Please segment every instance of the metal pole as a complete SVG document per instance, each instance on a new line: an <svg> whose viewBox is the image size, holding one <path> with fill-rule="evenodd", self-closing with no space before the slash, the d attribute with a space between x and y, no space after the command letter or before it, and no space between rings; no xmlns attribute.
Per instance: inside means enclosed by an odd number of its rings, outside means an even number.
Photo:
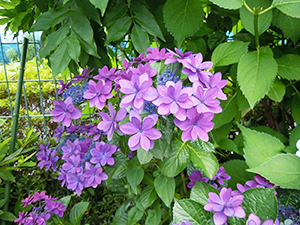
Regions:
<svg viewBox="0 0 300 225"><path fill-rule="evenodd" d="M13 120L12 130L11 139L9 153L9 154L13 153L15 149L15 145L17 138L18 121L20 105L21 101L22 91L23 80L25 68L26 61L26 57L28 45L28 39L24 37L23 42L23 46L20 65L20 69L18 79L18 84L17 88L16 97L13 115L12 114ZM11 182L6 180L4 193L4 197L6 200L6 202L4 206L4 211L7 211L9 206L9 199ZM2 221L1 225L5 225L7 221Z"/></svg>

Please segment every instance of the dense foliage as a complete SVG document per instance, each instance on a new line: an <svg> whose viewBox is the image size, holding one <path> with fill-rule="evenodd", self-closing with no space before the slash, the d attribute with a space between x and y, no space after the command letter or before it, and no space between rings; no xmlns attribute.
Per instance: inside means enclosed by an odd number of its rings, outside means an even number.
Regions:
<svg viewBox="0 0 300 225"><path fill-rule="evenodd" d="M300 136L300 97L299 93L300 85L299 46L300 2L295 0L261 0L254 1L240 0L222 1L178 0L156 1L121 0L99 1L92 0L36 1L11 0L0 3L5 9L0 10L1 20L13 32L43 30L43 38L40 56L48 58L54 76L68 70L78 75L78 68L94 68L92 74L85 73L84 77L89 86L83 97L89 100L89 104L77 103L82 112L101 111L100 116L87 121L85 116L81 121L100 126L110 144L101 143L91 147L91 162L98 165L87 165L78 171L101 169L95 166L104 164L96 152L106 151L116 160L107 162L102 180L106 189L112 192L127 193L128 198L116 212L113 224L156 224L183 223L189 220L191 224L223 224L225 217L230 224L243 224L250 221L269 221L291 219L296 225L299 221L299 198L296 193L300 188L300 159L296 154L296 143ZM211 77L222 74L219 80L227 80L227 85L222 87L226 96L218 95L222 110L214 108L213 127L208 136L188 134L186 124L180 122L180 115L167 107L167 101L163 107L144 92L140 95L143 101L131 102L130 91L124 87L128 82L118 82L114 77L108 82L104 75L117 76L132 81L137 86L145 81L143 88L153 87L150 78L124 77L130 70L142 76L142 70L147 71L151 68L157 72L149 72L154 88L163 87L160 94L173 85L162 83L170 79L177 84L179 77L185 88L191 87L195 80L193 73L197 71ZM121 135L110 135L101 121L108 121L107 116L113 114L113 110L130 106L142 116L132 115L120 127ZM68 127L73 119L79 118L79 112L72 107L73 102L65 95L64 100L54 102L56 109L68 106L70 117L62 119L60 111L53 111L54 119ZM188 56L178 71L177 65L168 68L164 63L170 56L163 58L167 48L173 50L178 47L177 58L184 58L183 53L191 51L198 55ZM149 140L140 147L137 142L133 126L141 126L142 120L147 128L154 127L162 134L146 136ZM62 141L62 160L67 159L63 152L88 140L68 139L71 134L62 129L66 136ZM153 106L144 104L144 99L158 105L158 119L142 113ZM66 184L80 195L84 185L94 186L93 182L84 183L84 177L82 173L81 186ZM224 207L218 206L219 198L226 199L225 204L231 205L234 200L236 204L224 213ZM195 119L197 114L185 106L189 113L189 120ZM187 187L187 176L194 181L191 191ZM103 96L98 101L93 98L97 89ZM119 84L115 89L104 90L113 82ZM143 62L144 67L131 67L133 62ZM209 88L204 80L199 78L203 89ZM199 91L188 97L204 95ZM73 160L73 165L79 164L80 158ZM61 162L66 173L69 166ZM124 121L120 115L117 122ZM152 65L145 69L147 62ZM56 163L54 156L49 157ZM199 52L204 56L200 60ZM133 135L129 139L125 134ZM238 188L238 197L234 197ZM208 60L213 62L209 67ZM159 79L160 74L166 77ZM92 134L98 134L95 129Z"/></svg>

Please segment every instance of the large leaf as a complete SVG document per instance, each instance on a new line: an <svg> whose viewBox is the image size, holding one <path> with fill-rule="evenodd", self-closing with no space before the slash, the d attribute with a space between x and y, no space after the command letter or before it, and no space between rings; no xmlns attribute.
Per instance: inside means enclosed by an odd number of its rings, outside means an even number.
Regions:
<svg viewBox="0 0 300 225"><path fill-rule="evenodd" d="M80 61L79 60L79 58L81 51L80 43L77 38L76 34L72 34L67 38L68 48L68 53L71 58L76 62Z"/></svg>
<svg viewBox="0 0 300 225"><path fill-rule="evenodd" d="M188 142L187 146L188 146L190 150L190 154L191 160L196 167L203 169L204 172L206 176L210 179L212 179L215 174L217 173L219 166L218 161L214 153L205 151L204 149L198 147L198 145L194 142Z"/></svg>
<svg viewBox="0 0 300 225"><path fill-rule="evenodd" d="M6 211L0 214L0 219L3 220L12 222L17 219L15 215L10 212L6 212Z"/></svg>
<svg viewBox="0 0 300 225"><path fill-rule="evenodd" d="M137 151L137 157L140 163L141 164L145 164L149 162L150 162L153 157L153 154L149 151L145 151L144 149L140 148Z"/></svg>
<svg viewBox="0 0 300 225"><path fill-rule="evenodd" d="M101 15L103 16L104 14L109 0L99 0L101 1L97 0L90 0L90 1L93 5L101 10Z"/></svg>
<svg viewBox="0 0 300 225"><path fill-rule="evenodd" d="M169 32L174 36L178 43L178 46L180 46L185 38L195 33L199 28L202 22L204 15L202 5L200 1L196 0L188 0L190 1L182 0L168 0L165 4L163 14L164 12L164 18L166 26Z"/></svg>
<svg viewBox="0 0 300 225"><path fill-rule="evenodd" d="M191 193L190 198L191 199L199 203L203 206L204 206L208 203L208 199L209 197L208 193L211 192L218 194L221 192L216 188L202 181L200 182L196 182L192 189Z"/></svg>
<svg viewBox="0 0 300 225"><path fill-rule="evenodd" d="M36 23L32 25L31 31L35 31L46 30L52 27L66 19L68 15L69 15L71 11L69 7L71 6L68 3L63 6L58 8L53 8L46 12L42 14L37 18Z"/></svg>
<svg viewBox="0 0 300 225"><path fill-rule="evenodd" d="M142 204L144 208L145 209L151 206L155 200L156 198L156 192L154 188L154 186L147 186L142 192L140 196L140 199Z"/></svg>
<svg viewBox="0 0 300 225"><path fill-rule="evenodd" d="M213 51L212 56L212 61L214 64L214 66L224 66L232 64L237 63L243 54L244 55L248 50L248 48L249 42L235 41L231 42L226 42L221 44Z"/></svg>
<svg viewBox="0 0 300 225"><path fill-rule="evenodd" d="M222 112L218 114L216 114L212 121L215 125L214 127L215 129L220 127L225 124L229 122L234 118L236 114L238 109L237 104L237 100L236 95L232 96L228 96L227 100L223 101L221 101Z"/></svg>
<svg viewBox="0 0 300 225"><path fill-rule="evenodd" d="M300 18L300 0L273 0L272 5L273 6L274 6L281 11L289 16L293 17Z"/></svg>
<svg viewBox="0 0 300 225"><path fill-rule="evenodd" d="M270 99L277 102L281 102L285 94L286 88L283 82L277 78L274 81L273 85L272 85L270 90L269 90L268 94L267 94Z"/></svg>
<svg viewBox="0 0 300 225"><path fill-rule="evenodd" d="M300 36L300 28L299 30L300 24L300 19L290 17L278 10L274 10L272 23L276 26L281 29L285 37L290 38L293 42L295 46Z"/></svg>
<svg viewBox="0 0 300 225"><path fill-rule="evenodd" d="M227 1L221 0L210 0L210 1L219 6L223 8L230 9L238 9L242 7L243 5L243 0L225 0Z"/></svg>
<svg viewBox="0 0 300 225"><path fill-rule="evenodd" d="M173 210L173 216L174 220L173 222L180 224L181 224L181 222L189 221L191 224L196 225L213 225L212 219L212 215L211 213L204 210L202 205L192 200L188 199L181 199L183 200L176 201Z"/></svg>
<svg viewBox="0 0 300 225"><path fill-rule="evenodd" d="M268 134L252 130L244 127L238 124L239 128L241 129L244 141L244 156L246 160L246 162L250 168L256 167L267 161L274 156L280 153L284 148L285 147L281 141L275 137Z"/></svg>
<svg viewBox="0 0 300 225"><path fill-rule="evenodd" d="M129 163L127 170L126 176L129 183L135 194L137 194L137 186L142 180L144 176L144 171L140 166L139 168L139 163L136 158L133 158Z"/></svg>
<svg viewBox="0 0 300 225"><path fill-rule="evenodd" d="M135 224L141 219L143 215L143 211L142 211L136 206L135 206L131 208L128 213L128 225L133 225Z"/></svg>
<svg viewBox="0 0 300 225"><path fill-rule="evenodd" d="M164 162L162 169L164 174L169 177L174 177L187 167L190 162L190 152L186 142L182 142L181 140L177 139L175 139L171 144L172 148L174 151L174 155L173 155L168 159Z"/></svg>
<svg viewBox="0 0 300 225"><path fill-rule="evenodd" d="M242 23L245 29L251 33L253 35L255 35L254 28L254 14L250 12L249 11L244 5L240 10L240 15ZM258 35L262 34L265 31L270 27L272 20L272 10L270 10L258 16ZM259 0L261 1L246 0L246 1L248 5L251 9L255 7L256 8L260 6L260 7L264 8L264 9L269 7L271 5L270 4L269 0Z"/></svg>
<svg viewBox="0 0 300 225"><path fill-rule="evenodd" d="M118 40L124 37L128 30L132 22L130 17L128 16L126 16L119 19L108 29L107 34L107 38L105 44L106 45L110 43L112 41Z"/></svg>
<svg viewBox="0 0 300 225"><path fill-rule="evenodd" d="M286 54L280 58L276 59L276 61L278 65L278 74L282 77L289 80L300 80L300 65L299 63L300 59L300 55Z"/></svg>
<svg viewBox="0 0 300 225"><path fill-rule="evenodd" d="M141 53L149 47L149 37L146 31L138 25L137 24L132 28L131 35L132 42L136 50L140 53Z"/></svg>
<svg viewBox="0 0 300 225"><path fill-rule="evenodd" d="M71 58L68 53L68 48L67 39L64 39L57 49L50 57L51 66L52 70L53 77L55 77L60 73L64 71L67 67L71 59Z"/></svg>
<svg viewBox="0 0 300 225"><path fill-rule="evenodd" d="M90 202L80 202L78 203L71 209L69 217L70 218L70 222L74 225L81 224L81 219L88 207L89 203Z"/></svg>
<svg viewBox="0 0 300 225"><path fill-rule="evenodd" d="M162 33L160 28L157 23L154 17L150 11L148 10L146 6L137 2L131 6L132 9L135 14L135 19L137 23L151 35L157 37L158 37L162 40L165 41L165 40Z"/></svg>
<svg viewBox="0 0 300 225"><path fill-rule="evenodd" d="M159 175L161 176L156 177L154 181L154 186L157 193L159 197L160 197L167 207L170 207L172 201L175 193L175 179L173 178L167 177L163 175Z"/></svg>
<svg viewBox="0 0 300 225"><path fill-rule="evenodd" d="M257 167L249 169L248 171L260 174L271 182L283 188L297 189L300 190L300 158L294 154L288 154L280 154L273 157L266 162L262 164Z"/></svg>
<svg viewBox="0 0 300 225"><path fill-rule="evenodd" d="M242 56L242 57L238 64L237 79L241 89L243 93L247 99L252 109L258 100L264 97L264 96L270 89L276 76L277 72L277 63L271 55L265 53L261 53L258 51L252 51L254 52L249 52Z"/></svg>
<svg viewBox="0 0 300 225"><path fill-rule="evenodd" d="M228 180L228 187L231 187L234 191L237 187L236 186L237 183L239 183L243 185L249 180L252 180L254 176L254 174L250 173L245 170L249 168L248 166L244 160L231 160L222 164L222 165L226 170L226 174L230 175L232 179Z"/></svg>
<svg viewBox="0 0 300 225"><path fill-rule="evenodd" d="M15 182L15 178L12 174L12 173L2 168L0 168L0 178L4 180Z"/></svg>
<svg viewBox="0 0 300 225"><path fill-rule="evenodd" d="M145 222L146 225L159 225L161 221L161 214L157 214L157 212L155 210L151 209L150 208L147 212L148 215ZM161 211L160 209L159 213Z"/></svg>

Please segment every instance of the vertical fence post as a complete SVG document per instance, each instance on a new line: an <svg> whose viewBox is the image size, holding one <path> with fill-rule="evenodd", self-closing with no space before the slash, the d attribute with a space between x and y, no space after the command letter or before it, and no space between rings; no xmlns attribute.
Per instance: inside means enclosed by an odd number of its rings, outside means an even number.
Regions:
<svg viewBox="0 0 300 225"><path fill-rule="evenodd" d="M23 80L25 68L27 50L28 46L28 39L24 37L23 41L23 45L21 58L20 69L18 79L18 84L17 88L16 97L13 115L12 114L13 121L11 137L9 152L9 154L13 153L15 149L15 145L17 138L18 121L19 115L20 104L21 100L22 92ZM7 211L9 206L9 199L11 182L6 180L4 194L4 199L6 199L6 202L4 207L4 211ZM2 221L1 225L5 225L7 221Z"/></svg>

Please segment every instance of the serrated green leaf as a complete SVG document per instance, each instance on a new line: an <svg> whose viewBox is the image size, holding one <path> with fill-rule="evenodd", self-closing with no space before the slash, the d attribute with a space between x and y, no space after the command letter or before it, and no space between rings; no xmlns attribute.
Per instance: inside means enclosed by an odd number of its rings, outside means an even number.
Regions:
<svg viewBox="0 0 300 225"><path fill-rule="evenodd" d="M272 129L272 128L265 126L257 126L255 127L251 127L251 129L261 132L269 134L272 136L273 136L277 138L283 143L289 142L288 141L288 140L284 135L277 131Z"/></svg>
<svg viewBox="0 0 300 225"><path fill-rule="evenodd" d="M240 17L243 25L245 29L251 33L253 35L255 35L254 28L254 14L250 12L249 11L245 6L244 6L240 8ZM264 32L270 27L272 20L272 10L270 10L258 16L258 35L260 35ZM246 0L246 1L248 5L251 9L256 8L260 6L264 9L269 7L271 5L270 4L269 0L262 0L258 1Z"/></svg>
<svg viewBox="0 0 300 225"><path fill-rule="evenodd" d="M173 218L174 218L173 222L181 224L181 223L186 221L188 220L191 224L202 225L212 225L214 224L212 220L212 215L211 213L204 210L202 205L192 200L188 199L181 199L183 200L176 201L173 210Z"/></svg>
<svg viewBox="0 0 300 225"><path fill-rule="evenodd" d="M249 167L248 166L244 160L230 160L220 165L223 166L226 170L226 174L230 175L232 179L228 180L228 187L231 187L234 191L237 187L236 186L237 183L239 183L243 185L249 180L252 180L254 176L254 174L246 171Z"/></svg>
<svg viewBox="0 0 300 225"><path fill-rule="evenodd" d="M275 78L277 73L277 63L271 55L265 53L261 53L257 51L249 52L242 56L238 64L237 80L243 93L247 99L252 109L256 103L267 94L270 89Z"/></svg>
<svg viewBox="0 0 300 225"><path fill-rule="evenodd" d="M227 100L223 101L222 100L220 104L221 106L223 111L220 113L215 115L215 116L212 121L215 125L214 128L218 128L225 124L229 122L234 118L236 114L238 109L236 101L236 95L232 96L228 96Z"/></svg>
<svg viewBox="0 0 300 225"><path fill-rule="evenodd" d="M232 64L237 63L243 54L244 55L248 50L248 48L249 42L235 41L231 41L233 42L226 42L221 44L213 51L212 56L212 63L213 61L215 67L218 66L224 66Z"/></svg>
<svg viewBox="0 0 300 225"><path fill-rule="evenodd" d="M285 94L285 90L286 90L285 86L282 81L277 78L274 81L273 85L272 85L270 90L269 90L268 94L267 94L270 99L277 102L281 102Z"/></svg>
<svg viewBox="0 0 300 225"><path fill-rule="evenodd" d="M70 4L66 4L61 7L57 8L53 8L46 12L40 15L37 19L35 24L31 27L31 31L41 31L49 29L51 27L52 27L66 19L69 15L71 11L70 10Z"/></svg>
<svg viewBox="0 0 300 225"><path fill-rule="evenodd" d="M133 225L137 223L142 217L143 215L143 211L142 211L137 207L135 206L131 208L128 213L128 225Z"/></svg>
<svg viewBox="0 0 300 225"><path fill-rule="evenodd" d="M249 169L248 171L260 174L267 179L272 183L281 187L281 188L300 189L300 157L296 156L295 154L291 154L287 153L288 154L279 154L274 156L264 163L256 167Z"/></svg>
<svg viewBox="0 0 300 225"><path fill-rule="evenodd" d="M101 12L102 18L104 14L109 0L99 0L101 1L97 0L90 0L90 1L93 5L101 10Z"/></svg>
<svg viewBox="0 0 300 225"><path fill-rule="evenodd" d="M141 53L146 50L149 46L149 37L146 31L140 27L140 26L136 24L132 29L131 34L131 36L132 42L134 46L138 53Z"/></svg>
<svg viewBox="0 0 300 225"><path fill-rule="evenodd" d="M209 0L213 3L223 8L230 9L238 9L242 7L243 5L243 1L241 0L225 0L227 1L221 0Z"/></svg>
<svg viewBox="0 0 300 225"><path fill-rule="evenodd" d="M169 177L174 177L180 173L181 171L185 169L190 162L190 152L186 142L182 142L181 140L177 139L175 139L175 140L171 142L172 149L174 150L174 154L163 163L162 170L165 175Z"/></svg>
<svg viewBox="0 0 300 225"><path fill-rule="evenodd" d="M153 157L153 154L149 151L145 151L144 149L140 148L137 151L137 157L140 163L141 164L145 164L149 162L150 162Z"/></svg>
<svg viewBox="0 0 300 225"><path fill-rule="evenodd" d="M71 58L68 53L68 50L67 39L64 39L57 49L50 57L51 66L52 70L53 77L55 77L60 73L64 71L67 67L71 59Z"/></svg>
<svg viewBox="0 0 300 225"><path fill-rule="evenodd" d="M296 94L293 98L292 105L292 116L295 122L299 125L300 123L300 97L297 95Z"/></svg>
<svg viewBox="0 0 300 225"><path fill-rule="evenodd" d="M272 24L281 29L285 37L290 38L293 42L295 46L297 42L299 40L300 34L300 28L299 30L300 24L300 19L290 17L280 11L276 9L275 9L273 13L273 17Z"/></svg>
<svg viewBox="0 0 300 225"><path fill-rule="evenodd" d="M125 36L125 35L129 29L130 26L132 22L130 17L129 16L125 16L125 17L119 19L108 29L107 34L107 38L105 44L106 45L110 43L112 41L118 40Z"/></svg>
<svg viewBox="0 0 300 225"><path fill-rule="evenodd" d="M68 53L71 58L72 59L76 62L80 61L79 60L79 57L81 52L80 43L77 38L77 35L75 34L71 34L67 39L68 48L66 49L68 49Z"/></svg>
<svg viewBox="0 0 300 225"><path fill-rule="evenodd" d="M74 225L80 224L81 219L88 207L89 203L90 202L80 202L78 203L71 209L69 217L70 218L70 222Z"/></svg>
<svg viewBox="0 0 300 225"><path fill-rule="evenodd" d="M161 176L156 177L154 181L154 186L157 193L159 197L160 197L167 207L170 207L171 203L173 200L175 192L175 179L173 178L167 177L163 175L159 175Z"/></svg>
<svg viewBox="0 0 300 225"><path fill-rule="evenodd" d="M140 196L140 199L142 204L144 208L145 209L151 206L155 200L156 198L156 193L154 187L155 186L147 186L142 192Z"/></svg>
<svg viewBox="0 0 300 225"><path fill-rule="evenodd" d="M299 63L300 57L299 55L288 54L286 54L281 57L281 58L276 59L276 61L278 65L278 75L279 75L284 78L290 80L300 80L300 67Z"/></svg>
<svg viewBox="0 0 300 225"><path fill-rule="evenodd" d="M190 1L182 0L168 0L165 4L163 12L164 16L164 20L167 28L170 33L174 36L178 43L178 46L180 46L185 38L195 33L200 27L203 20L204 15L202 5L200 1L194 0L188 0Z"/></svg>
<svg viewBox="0 0 300 225"><path fill-rule="evenodd" d="M150 11L146 8L146 6L137 2L135 4L131 5L131 8L135 14L135 19L137 23L151 35L155 37L159 37L161 40L166 41L164 38L160 28L157 23L154 17Z"/></svg>
<svg viewBox="0 0 300 225"><path fill-rule="evenodd" d="M281 11L289 16L293 17L300 18L300 0L273 0L272 5Z"/></svg>
<svg viewBox="0 0 300 225"><path fill-rule="evenodd" d="M250 168L256 167L267 161L274 156L281 153L281 152L284 148L285 147L281 141L275 137L268 134L252 130L242 126L238 124L238 127L241 129L244 141L244 156L246 160L246 162Z"/></svg>
<svg viewBox="0 0 300 225"><path fill-rule="evenodd" d="M206 176L210 179L212 179L215 174L217 173L219 166L218 161L214 153L210 152L203 151L203 149L195 148L195 146L193 146L193 142L191 142L191 143L186 146L188 146L190 150L190 154L191 160L196 167L203 169L204 172Z"/></svg>
<svg viewBox="0 0 300 225"><path fill-rule="evenodd" d="M209 202L207 201L209 197L208 193L211 192L218 194L221 192L216 188L202 181L198 182L196 182L191 191L190 199L195 201L196 202L200 203L203 207L204 206Z"/></svg>

